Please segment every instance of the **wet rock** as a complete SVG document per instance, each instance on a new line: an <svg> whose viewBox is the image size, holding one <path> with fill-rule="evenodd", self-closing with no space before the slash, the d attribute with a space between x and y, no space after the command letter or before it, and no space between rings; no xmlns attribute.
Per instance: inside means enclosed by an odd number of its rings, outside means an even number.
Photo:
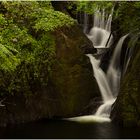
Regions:
<svg viewBox="0 0 140 140"><path fill-rule="evenodd" d="M120 92L116 101L114 105L112 110L111 117L113 121L114 122L119 124L125 127L139 126L140 118L140 62L139 64L140 58L140 51L139 46L137 46L134 52L130 62L126 73L123 79L122 80L121 85Z"/></svg>

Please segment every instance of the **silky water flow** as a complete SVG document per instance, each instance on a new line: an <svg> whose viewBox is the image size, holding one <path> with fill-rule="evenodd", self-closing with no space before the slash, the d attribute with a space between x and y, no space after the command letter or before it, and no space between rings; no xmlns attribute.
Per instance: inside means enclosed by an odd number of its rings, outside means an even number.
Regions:
<svg viewBox="0 0 140 140"><path fill-rule="evenodd" d="M96 112L92 115L83 116L71 118L69 120L73 121L88 122L94 121L101 122L109 122L111 121L110 116L112 104L114 103L117 97L120 87L120 82L122 74L121 68L120 67L120 63L122 46L124 41L128 35L128 34L120 38L115 48L112 56L110 60L110 63L108 67L107 72L104 72L100 66L101 62L102 54L104 54L109 47L110 47L113 42L113 36L111 33L111 25L113 12L113 8L109 15L105 15L105 11L104 8L101 12L101 10L97 10L94 15L94 21L93 26L90 30L88 34L87 32L88 26L88 16L85 12L84 17L84 32L88 38L92 41L93 45L97 50L97 54L87 54L90 60L93 70L94 76L96 80L101 94L102 100L102 104L98 107ZM131 57L128 57L124 65L124 71L126 71L130 58Z"/></svg>

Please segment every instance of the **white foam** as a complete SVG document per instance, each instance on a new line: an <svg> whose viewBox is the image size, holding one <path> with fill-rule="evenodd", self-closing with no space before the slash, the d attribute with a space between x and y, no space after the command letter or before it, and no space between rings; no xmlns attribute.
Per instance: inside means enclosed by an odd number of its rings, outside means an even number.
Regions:
<svg viewBox="0 0 140 140"><path fill-rule="evenodd" d="M111 119L109 118L103 117L92 115L88 115L86 116L82 116L65 119L67 120L77 122L97 122L101 123L106 122L111 122Z"/></svg>

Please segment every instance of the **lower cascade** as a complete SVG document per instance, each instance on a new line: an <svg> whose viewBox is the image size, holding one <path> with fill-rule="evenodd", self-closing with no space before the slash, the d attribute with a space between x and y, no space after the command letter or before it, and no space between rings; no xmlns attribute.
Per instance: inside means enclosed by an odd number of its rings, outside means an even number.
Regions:
<svg viewBox="0 0 140 140"><path fill-rule="evenodd" d="M106 17L103 9L103 12L98 10L99 11L95 12L94 19L93 27L90 30L88 34L87 31L87 27L88 19L86 13L84 16L84 23L85 25L84 32L88 38L92 41L94 48L98 49L96 54L87 54L87 57L89 57L93 70L93 73L98 85L101 94L102 100L102 104L98 107L96 112L93 115L83 116L71 118L68 120L77 121L92 121L105 122L109 122L111 121L110 116L112 104L114 103L117 97L120 87L120 82L123 75L127 68L131 55L125 56L125 60L123 66L123 71L121 68L121 63L120 65L121 57L121 52L124 40L127 38L128 34L120 38L114 50L110 60L109 65L106 72L101 68L102 59L104 54L105 54L107 49L109 49L112 44L113 40L113 36L111 33L111 25L113 10L112 10L111 14L107 16L106 14ZM105 17L107 18L105 21Z"/></svg>
<svg viewBox="0 0 140 140"><path fill-rule="evenodd" d="M87 54L87 55L89 58L93 68L94 76L97 82L102 96L103 104L99 106L99 107L94 115L99 117L103 117L108 118L110 117L111 107L112 105L115 101L119 91L121 76L121 71L119 67L120 67L120 57L122 45L124 41L127 36L128 35L124 35L119 41L115 49L112 57L108 68L107 73L104 72L100 66L100 58L97 59L96 57L91 54Z"/></svg>

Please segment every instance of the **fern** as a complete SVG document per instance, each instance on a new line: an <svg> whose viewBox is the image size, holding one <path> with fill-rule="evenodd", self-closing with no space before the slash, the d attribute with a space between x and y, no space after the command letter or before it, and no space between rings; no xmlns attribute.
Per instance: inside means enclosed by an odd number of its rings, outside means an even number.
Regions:
<svg viewBox="0 0 140 140"><path fill-rule="evenodd" d="M0 45L0 69L6 71L13 71L20 62L20 59L15 56L12 51L13 51L17 53L18 53L17 50L13 49L15 48L10 48L10 47L5 45L5 46L1 44Z"/></svg>

